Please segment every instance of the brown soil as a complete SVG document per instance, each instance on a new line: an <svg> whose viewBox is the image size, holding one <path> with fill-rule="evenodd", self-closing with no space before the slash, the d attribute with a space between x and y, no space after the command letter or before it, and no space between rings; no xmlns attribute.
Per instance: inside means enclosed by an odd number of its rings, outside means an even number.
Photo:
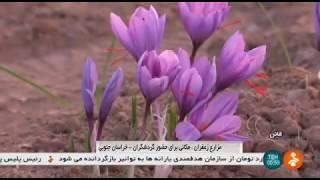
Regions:
<svg viewBox="0 0 320 180"><path fill-rule="evenodd" d="M127 20L134 8L140 5L147 7L151 3L2 3L0 7L0 63L40 83L69 101L70 107L62 108L51 99L16 79L1 72L0 81L0 152L69 152L72 139L78 152L86 151L83 145L87 132L87 124L85 118L79 115L82 109L82 103L80 87L85 56L91 55L99 65L103 65L106 59L105 49L110 46L113 35L110 30L109 15L111 11L122 16ZM242 118L243 122L241 132L250 136L252 140L245 144L244 151L249 152L263 152L269 149L277 149L283 152L291 148L296 148L304 152L306 162L301 169L295 172L282 168L272 171L263 167L215 166L175 167L170 176L175 177L319 177L320 159L320 103L319 98L320 80L316 77L320 67L319 54L314 47L313 3L265 3L268 11L281 31L287 44L294 65L290 70L274 30L260 9L253 3L230 3L233 7L226 23L241 20L241 24L231 26L214 34L201 49L200 54L217 55L226 39L238 29L245 35L248 49L267 43L267 60L264 70L271 78L266 82L253 78L257 83L268 85L267 95L262 96L243 84L233 88L241 92L241 103L237 112ZM128 55L124 60L117 64L125 69L125 83L120 97L116 100L104 130L104 140L127 140L130 124L130 103L132 95L138 94L139 117L142 117L143 99L139 93L135 78L135 61ZM92 167L0 167L0 177L91 177ZM162 49L170 49L177 50L179 46L190 50L191 44L178 18L175 3L152 3L162 13L167 13L167 24ZM152 177L153 167L137 167L136 176L143 177ZM274 141L267 140L268 134L274 129L283 131L284 137ZM118 177L123 176L125 167L109 167L109 176ZM112 67L107 74L114 71L116 67Z"/></svg>

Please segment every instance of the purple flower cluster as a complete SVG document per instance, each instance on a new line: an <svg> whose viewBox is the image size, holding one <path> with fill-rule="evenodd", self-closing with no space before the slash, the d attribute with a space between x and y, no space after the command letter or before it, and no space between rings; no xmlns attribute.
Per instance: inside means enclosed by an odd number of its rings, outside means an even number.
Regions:
<svg viewBox="0 0 320 180"><path fill-rule="evenodd" d="M241 124L240 116L235 115L238 105L239 97L238 93L227 91L226 89L251 77L261 69L266 57L266 45L260 46L248 51L245 50L245 41L243 35L237 31L226 41L219 56L210 58L206 56L196 57L196 53L202 45L223 23L229 13L231 8L227 2L178 2L178 10L182 23L192 42L193 49L190 54L185 50L181 48L176 52L171 50L158 51L163 37L166 20L166 15L160 17L154 7L147 9L140 7L132 14L127 26L120 17L112 12L110 17L112 30L116 37L134 58L137 63L137 79L140 90L146 101L146 110L143 123L145 127L147 115L151 105L164 93L171 90L178 107L180 119L176 128L176 139L181 140L207 140L244 141L248 138L237 134ZM83 96L88 119L90 131L92 130L94 94L97 77L95 66L91 61L87 61L83 86ZM98 137L100 137L102 126L121 85L123 77L122 70L118 70L114 75L106 87L101 106L99 120Z"/></svg>
<svg viewBox="0 0 320 180"><path fill-rule="evenodd" d="M225 92L224 90L234 84L247 79L254 75L262 66L265 59L266 50L266 46L260 46L249 51L245 52L245 41L241 33L237 32L228 39L225 44L219 57L212 60L205 56L199 58L195 58L196 51L223 23L231 8L227 2L179 2L178 8L183 25L192 40L193 50L191 57L186 50L180 49L176 54L168 49L159 55L157 53L163 34L165 20L164 16L160 18L152 6L149 11L142 8L137 9L130 19L128 28L126 27L119 17L113 14L111 15L112 29L118 39L138 61L137 71L139 86L148 106L170 87L179 108L180 121L176 129L176 137L180 140L198 140L202 139L225 140L244 140L247 138L234 134L240 127L240 117L233 115L236 111L238 103L238 97L235 93Z"/></svg>

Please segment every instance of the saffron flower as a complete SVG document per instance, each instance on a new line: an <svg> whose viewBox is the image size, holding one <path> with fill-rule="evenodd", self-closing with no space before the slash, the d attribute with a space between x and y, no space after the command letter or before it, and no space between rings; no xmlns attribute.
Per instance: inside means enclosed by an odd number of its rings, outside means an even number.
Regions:
<svg viewBox="0 0 320 180"><path fill-rule="evenodd" d="M159 56L155 50L144 53L141 57L137 66L137 76L139 87L146 101L145 111L144 115L143 124L141 132L142 136L144 136L146 132L146 128L147 118L150 111L151 104L162 94L168 89L178 73L180 68L179 60L177 56L173 51L169 50L163 51Z"/></svg>
<svg viewBox="0 0 320 180"><path fill-rule="evenodd" d="M95 94L97 84L98 80L98 76L95 64L91 57L87 57L84 70L82 86L82 95L84 104L84 108L86 112L88 123L91 142L91 149L95 148L95 142L100 139L103 126L106 120L108 114L110 110L115 99L118 95L123 82L123 77L124 77L122 69L120 68L114 73L105 88L101 103L99 115L99 121L96 121L94 116Z"/></svg>
<svg viewBox="0 0 320 180"><path fill-rule="evenodd" d="M140 60L137 66L137 76L140 89L142 93L146 100L147 104L151 104L154 100L167 90L179 71L180 67L178 56L174 52L170 50L164 50L159 56L155 50L147 52L141 56Z"/></svg>
<svg viewBox="0 0 320 180"><path fill-rule="evenodd" d="M205 140L238 141L245 141L249 139L247 137L236 134L236 132L240 129L241 123L240 117L233 115L236 111L238 104L238 93L228 92L222 92L217 94L214 98L199 108L188 115L186 119L182 122L178 123L176 130L176 136L178 140L189 141Z"/></svg>
<svg viewBox="0 0 320 180"><path fill-rule="evenodd" d="M316 41L316 46L319 51L320 49L320 2L316 2L315 9L315 25Z"/></svg>
<svg viewBox="0 0 320 180"><path fill-rule="evenodd" d="M95 93L98 80L98 76L96 68L96 64L94 62L91 57L87 57L84 69L82 87L82 94L84 105L84 107L88 121L89 132L91 133L93 129L94 121L94 115Z"/></svg>
<svg viewBox="0 0 320 180"><path fill-rule="evenodd" d="M180 18L183 24L185 29L189 35L193 43L192 62L198 48L222 25L225 19L229 12L230 8L227 2L179 2L178 7Z"/></svg>
<svg viewBox="0 0 320 180"><path fill-rule="evenodd" d="M158 50L160 47L161 42L163 37L166 19L166 15L159 17L157 12L152 5L148 10L142 7L138 7L131 16L127 27L121 18L113 13L111 13L111 22L112 30L115 35L120 42L133 56L137 62L141 56L145 51Z"/></svg>
<svg viewBox="0 0 320 180"><path fill-rule="evenodd" d="M179 48L178 55L182 69L181 70L172 84L171 88L179 109L180 118L182 119L197 105L206 102L210 98L212 94L211 92L215 84L216 80L216 71L215 62L209 62L208 58L204 56L205 57L198 58L196 62L191 66L190 58L188 54L185 50Z"/></svg>
<svg viewBox="0 0 320 180"><path fill-rule="evenodd" d="M266 45L262 45L249 51L245 52L245 41L242 34L237 31L228 39L224 45L223 49L217 62L217 77L216 92L221 91L235 83L240 82L249 78L255 74L261 69L266 57Z"/></svg>

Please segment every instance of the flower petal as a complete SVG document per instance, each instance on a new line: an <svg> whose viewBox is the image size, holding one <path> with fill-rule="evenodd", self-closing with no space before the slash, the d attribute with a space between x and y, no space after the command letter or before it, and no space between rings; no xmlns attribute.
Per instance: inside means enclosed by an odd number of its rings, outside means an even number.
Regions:
<svg viewBox="0 0 320 180"><path fill-rule="evenodd" d="M128 29L124 22L122 21L121 17L118 16L111 12L110 19L112 30L115 35L120 42L131 54L135 54L134 46L132 45L132 41L129 34Z"/></svg>
<svg viewBox="0 0 320 180"><path fill-rule="evenodd" d="M204 106L207 107L209 101L212 97L213 93L212 95L212 92L210 92L206 95L208 96L204 98L200 100L200 99L198 100L196 105L194 106L190 112L191 114L194 110L195 111L199 108L203 108Z"/></svg>
<svg viewBox="0 0 320 180"><path fill-rule="evenodd" d="M96 65L91 57L87 57L84 69L83 78L82 89L89 89L92 93L93 94L95 93L98 80L98 76L96 68Z"/></svg>
<svg viewBox="0 0 320 180"><path fill-rule="evenodd" d="M135 46L135 57L138 58L146 51L149 50L154 50L151 48L149 48L149 39L147 31L148 31L148 26L141 17L135 16L131 18L129 24L129 34L132 40L132 44L134 48Z"/></svg>
<svg viewBox="0 0 320 180"><path fill-rule="evenodd" d="M180 64L182 68L181 70L183 71L191 67L190 57L187 51L181 48L180 47L177 54L180 62Z"/></svg>
<svg viewBox="0 0 320 180"><path fill-rule="evenodd" d="M147 82L148 82L152 79L151 75L149 71L146 67L147 66L142 66L144 67L138 68L137 72L138 70L138 81L140 89L143 95L146 97L148 92L148 86Z"/></svg>
<svg viewBox="0 0 320 180"><path fill-rule="evenodd" d="M187 14L190 14L190 10L186 2L178 2L177 5L178 10L180 15L181 21L184 22L188 20L187 18Z"/></svg>
<svg viewBox="0 0 320 180"><path fill-rule="evenodd" d="M250 65L246 73L241 79L241 80L245 80L249 78L255 74L261 69L265 59L266 53L266 46L264 45L262 46L260 46L247 52L248 56L252 58L250 62L249 63Z"/></svg>
<svg viewBox="0 0 320 180"><path fill-rule="evenodd" d="M194 125L195 125L200 121L202 120L206 110L206 107L207 101L203 100L199 102L192 108L192 110L188 113L187 118L188 122L189 121ZM207 96L206 100L211 97L208 94L208 98ZM201 130L197 127L197 126L196 125L197 129Z"/></svg>
<svg viewBox="0 0 320 180"><path fill-rule="evenodd" d="M201 94L199 98L201 99L205 98L208 94L213 88L215 84L216 80L216 70L215 63L211 64L208 59L207 57L203 57L196 60L193 66L197 69L202 79L205 83L202 88L201 90Z"/></svg>
<svg viewBox="0 0 320 180"><path fill-rule="evenodd" d="M230 86L241 81L246 75L250 66L250 57L244 52L240 53L234 55L233 60L231 60L229 66L228 66L223 69L222 70L220 66L218 70L218 71L216 88L221 91Z"/></svg>
<svg viewBox="0 0 320 180"><path fill-rule="evenodd" d="M239 101L239 94L234 92L222 92L218 94L208 103L207 109L203 117L197 121L196 127L201 130L205 129L207 127L219 118L223 116L229 115L233 115L236 111Z"/></svg>
<svg viewBox="0 0 320 180"><path fill-rule="evenodd" d="M238 31L237 31L227 40L223 47L222 51L220 55L219 60L217 63L218 69L221 69L222 72L224 68L225 70L225 67L229 66L231 62L230 61L235 59L233 57L240 52L244 52L245 48L245 41L243 35Z"/></svg>
<svg viewBox="0 0 320 180"><path fill-rule="evenodd" d="M180 84L180 93L184 94L183 95L182 104L183 104L182 111L187 114L188 113L192 110L193 107L196 103L200 94L203 84L201 77L195 68L190 68L192 69L187 70L182 74Z"/></svg>
<svg viewBox="0 0 320 180"><path fill-rule="evenodd" d="M227 116L223 116L219 118L214 122L207 128L203 131L202 132L202 136L205 138L212 138L223 135L230 134L234 133L234 132L238 131L241 125L241 121L239 117L238 116L228 115Z"/></svg>
<svg viewBox="0 0 320 180"><path fill-rule="evenodd" d="M198 43L201 44L201 42L203 42L213 34L215 30L219 27L219 24L217 24L217 16L221 16L223 15L217 12L213 12L212 15L208 15L202 18L203 19L201 23L198 28L199 28L200 32L196 34L198 35L197 36L193 38L196 38Z"/></svg>
<svg viewBox="0 0 320 180"><path fill-rule="evenodd" d="M162 15L159 20L158 36L157 44L156 48L159 49L163 38L164 36L165 27L166 21L166 15Z"/></svg>
<svg viewBox="0 0 320 180"><path fill-rule="evenodd" d="M195 126L194 126L189 122L181 122L179 123L178 123L176 128L175 130L177 139L184 141L195 141L199 139L200 139L201 135L199 131L197 130Z"/></svg>
<svg viewBox="0 0 320 180"><path fill-rule="evenodd" d="M187 14L186 16L188 19L184 24L185 29L188 33L192 41L194 41L197 45L201 44L204 40L201 36L203 26L202 28L201 24L203 24L203 18L201 16L203 15L195 14Z"/></svg>
<svg viewBox="0 0 320 180"><path fill-rule="evenodd" d="M227 134L225 135L221 135L220 137L225 141L240 141L245 142L243 141L248 141L249 139L248 137L235 134Z"/></svg>
<svg viewBox="0 0 320 180"><path fill-rule="evenodd" d="M117 96L119 95L120 91L123 82L124 76L123 71L120 67L112 76L111 78L105 87L105 88L101 102L99 116L99 124L97 137L99 138L101 135L103 126L105 122L113 103Z"/></svg>
<svg viewBox="0 0 320 180"><path fill-rule="evenodd" d="M86 114L89 128L89 132L91 133L93 129L94 117L94 97L90 90L86 89L82 91L82 94L84 103L84 107Z"/></svg>
<svg viewBox="0 0 320 180"><path fill-rule="evenodd" d="M165 50L167 51L162 52L159 56L161 68L161 74L169 76L169 83L171 84L174 79L176 78L177 74L181 69L180 63L178 57L174 52L170 50Z"/></svg>
<svg viewBox="0 0 320 180"><path fill-rule="evenodd" d="M148 82L146 82L148 87L147 96L145 97L150 104L163 93L167 90L169 82L169 78L167 76L163 76L159 78L154 78L152 79Z"/></svg>
<svg viewBox="0 0 320 180"><path fill-rule="evenodd" d="M150 9L150 16L152 17L152 21L153 25L151 23L150 26L151 27L155 28L155 33L153 34L155 37L155 49L159 49L160 48L161 40L163 39L164 31L166 21L166 17L167 16L163 15L159 18L159 16L157 12L153 6L151 4Z"/></svg>
<svg viewBox="0 0 320 180"><path fill-rule="evenodd" d="M172 81L171 87L171 91L174 96L177 103L179 109L181 109L182 105L183 94L181 94L180 89L180 80L183 73L181 70L177 75L173 82Z"/></svg>
<svg viewBox="0 0 320 180"><path fill-rule="evenodd" d="M179 4L178 2L178 8L181 20L184 26L185 30L186 30L193 41L197 41L197 36L199 36L199 29L202 22L202 14L196 13L191 12L189 8L187 3L180 2Z"/></svg>

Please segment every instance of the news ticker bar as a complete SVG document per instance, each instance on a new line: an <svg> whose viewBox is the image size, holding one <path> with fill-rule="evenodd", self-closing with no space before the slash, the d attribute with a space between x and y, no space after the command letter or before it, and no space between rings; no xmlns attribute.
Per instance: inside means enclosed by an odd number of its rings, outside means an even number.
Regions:
<svg viewBox="0 0 320 180"><path fill-rule="evenodd" d="M33 166L44 165L61 166L73 165L71 166L80 165L78 166L85 165L263 165L263 157L264 153L224 153L219 154L195 153L185 154L177 153L173 154L173 153L165 155L163 153L153 154L126 154L112 153L108 154L96 153L0 153L0 166L32 165Z"/></svg>
<svg viewBox="0 0 320 180"><path fill-rule="evenodd" d="M203 141L196 142L182 141L101 141L96 143L96 153L0 153L0 165L12 166L13 165L84 165L263 165L263 157L264 153L243 153L241 142L225 142Z"/></svg>

